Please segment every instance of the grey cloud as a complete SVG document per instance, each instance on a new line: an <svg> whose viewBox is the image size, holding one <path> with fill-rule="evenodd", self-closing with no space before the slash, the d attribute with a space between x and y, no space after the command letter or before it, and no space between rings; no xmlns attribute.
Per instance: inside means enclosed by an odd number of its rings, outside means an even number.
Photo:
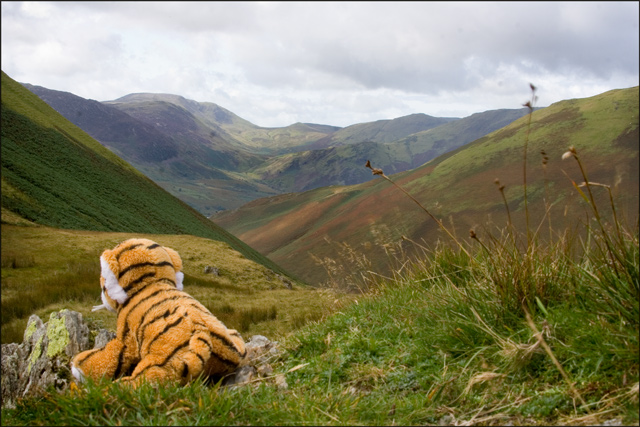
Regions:
<svg viewBox="0 0 640 427"><path fill-rule="evenodd" d="M214 102L222 96L221 105L259 124L299 117L327 117L327 124L349 125L347 117L381 119L383 114L448 111L463 115L462 103L478 109L509 108L522 100L513 101L513 94L531 81L562 94L594 95L593 90L638 83L638 2L270 2L59 2L26 4L2 2L2 70L20 80L101 100L112 99L136 91L171 91L197 100ZM235 106L251 112L246 117Z"/></svg>

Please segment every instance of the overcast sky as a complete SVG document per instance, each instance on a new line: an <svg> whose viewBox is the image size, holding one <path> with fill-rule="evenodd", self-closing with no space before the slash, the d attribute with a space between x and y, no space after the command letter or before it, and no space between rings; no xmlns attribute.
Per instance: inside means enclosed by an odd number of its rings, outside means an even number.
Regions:
<svg viewBox="0 0 640 427"><path fill-rule="evenodd" d="M213 102L260 126L279 127L302 121L341 126L420 113L441 117L462 117L491 109L520 107L530 96L529 82L538 86L538 107L564 99L588 97L613 89L639 85L639 2L468 2L112 2L2 2L1 43L2 70L15 80L102 101L111 100L136 92L172 93L201 102Z"/></svg>

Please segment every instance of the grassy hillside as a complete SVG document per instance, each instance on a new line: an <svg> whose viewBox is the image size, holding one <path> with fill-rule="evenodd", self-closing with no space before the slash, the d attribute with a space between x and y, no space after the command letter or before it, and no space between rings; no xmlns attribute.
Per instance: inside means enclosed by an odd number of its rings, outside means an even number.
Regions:
<svg viewBox="0 0 640 427"><path fill-rule="evenodd" d="M393 180L419 201L435 216L452 226L462 240L467 237L469 228L480 234L486 232L482 224L506 225L508 219L501 191L502 185L514 224L523 226L527 218L524 214L523 153L527 142L527 189L531 224L549 229L544 213L548 207L553 228L560 231L584 220L585 201L574 191L572 180L580 183L582 179L577 164L560 159L572 144L578 151L592 181L610 186L619 203L618 215L634 224L638 215L638 87L611 91L591 98L562 101L532 113L530 128L528 116L454 151L439 157L419 168L392 176ZM352 270L363 268L338 253L347 247L361 254L368 262L366 268L386 275L390 272L389 255L391 250L412 250L413 245L406 238L431 245L443 237L442 229L399 189L379 177L373 177L368 183L347 187L329 187L297 195L280 196L254 202L234 211L215 216L214 220L275 261L312 283L326 282L337 269ZM603 201L609 197L606 189L602 187L595 196ZM611 210L602 214L611 216Z"/></svg>
<svg viewBox="0 0 640 427"><path fill-rule="evenodd" d="M358 143L365 141L379 142L383 143L388 142L392 142L416 133L430 129L452 121L459 120L456 118L442 118L429 116L423 113L419 113L392 119L356 124L345 127L312 144L311 148L316 149Z"/></svg>
<svg viewBox="0 0 640 427"><path fill-rule="evenodd" d="M579 244L574 229L543 244L537 238L526 244L528 229L506 228L493 239L479 239L469 245L440 246L423 252L415 263L399 255L393 280L375 278L359 282L369 289L358 301L323 321L311 324L281 340L286 352L268 362L273 373L239 387L223 388L198 380L186 387L170 384L161 387L146 384L136 389L116 382L88 383L62 393L51 391L42 397L21 399L15 409L2 410L2 425L543 425L639 425L638 340L639 301L637 228L628 229L616 221L609 230L594 223L587 242ZM612 206L606 203L589 207L589 214ZM582 246L583 257L574 257L576 246Z"/></svg>
<svg viewBox="0 0 640 427"><path fill-rule="evenodd" d="M278 266L168 193L71 123L25 88L2 73L1 147L2 151L2 214L3 222L19 217L32 222L56 228L164 234L189 234L225 242L248 258L282 273Z"/></svg>

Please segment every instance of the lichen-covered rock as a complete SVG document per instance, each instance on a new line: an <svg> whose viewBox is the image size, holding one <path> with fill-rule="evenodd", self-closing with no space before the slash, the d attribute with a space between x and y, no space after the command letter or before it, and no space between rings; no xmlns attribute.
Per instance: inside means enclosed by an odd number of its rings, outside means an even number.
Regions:
<svg viewBox="0 0 640 427"><path fill-rule="evenodd" d="M2 399L1 403L2 407L14 407L16 399L43 391L51 386L58 390L63 390L67 388L71 379L69 364L70 358L77 353L91 348L90 337L90 332L80 313L64 309L58 312L51 313L48 322L44 323L37 315L33 315L29 318L22 343L2 344L1 387Z"/></svg>

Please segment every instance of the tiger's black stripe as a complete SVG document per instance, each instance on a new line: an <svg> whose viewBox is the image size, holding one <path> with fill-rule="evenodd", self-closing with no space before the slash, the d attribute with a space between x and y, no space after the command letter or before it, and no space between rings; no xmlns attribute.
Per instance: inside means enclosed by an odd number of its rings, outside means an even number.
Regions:
<svg viewBox="0 0 640 427"><path fill-rule="evenodd" d="M143 262L135 264L133 264L120 271L119 276L118 274L118 279L122 278L125 274L132 270L137 268L150 266L161 267L168 266L173 267L172 263L168 261L163 261L158 263L148 262Z"/></svg>
<svg viewBox="0 0 640 427"><path fill-rule="evenodd" d="M184 342L178 346L177 345L174 349L162 362L150 365L147 366L137 373L135 377L132 378L133 380L142 374L148 369L155 366L161 367L167 364L178 352L179 351L183 349L189 345L189 340L185 341L187 342Z"/></svg>
<svg viewBox="0 0 640 427"><path fill-rule="evenodd" d="M227 359L223 358L219 355L215 353L214 352L212 347L210 343L203 338L201 336L196 339L204 343L208 346L209 350L210 356L214 356L216 357L227 365L231 366L235 366L236 365L234 362Z"/></svg>
<svg viewBox="0 0 640 427"><path fill-rule="evenodd" d="M155 277L155 272L150 272L142 275L135 280L130 282L128 285L123 288L125 292L129 290L137 285L146 279L150 277Z"/></svg>
<svg viewBox="0 0 640 427"><path fill-rule="evenodd" d="M148 299L153 297L158 294L163 292L167 292L169 290L162 288L164 289L159 289L153 292L152 294L148 295L144 298L139 301L131 308L130 312L134 310L140 303ZM127 307L130 302L133 301L138 294L146 290L146 288L140 288L135 291L132 294L123 304L122 307L123 310Z"/></svg>
<svg viewBox="0 0 640 427"><path fill-rule="evenodd" d="M140 293L146 289L145 287L141 287L132 292L124 303L123 303L121 308L124 309L128 304L131 301ZM162 289L155 292L158 293L164 291L164 289Z"/></svg>
<svg viewBox="0 0 640 427"><path fill-rule="evenodd" d="M123 253L141 246L143 245L140 243L136 244L134 244L124 248L116 255L116 260L120 261L119 260Z"/></svg>
<svg viewBox="0 0 640 427"><path fill-rule="evenodd" d="M174 289L159 289L141 299L133 306L130 309L126 314L124 321L124 324L126 328L126 332L119 338L124 340L129 330L129 319L132 314L136 309L139 306L147 300L153 298L157 295L163 292L169 292L173 291L180 292ZM146 313L159 305L164 303L168 298L165 297L159 301L155 302L152 306L147 309ZM134 299L130 298L124 302L122 309L124 309L128 302L132 301ZM172 299L177 299L182 296L178 295L171 298ZM144 289L140 289L136 294L141 291Z"/></svg>
<svg viewBox="0 0 640 427"><path fill-rule="evenodd" d="M176 282L168 278L161 278L157 280L159 281L157 282L165 282L169 284L174 287L176 287Z"/></svg>
<svg viewBox="0 0 640 427"><path fill-rule="evenodd" d="M217 339L224 344L224 346L231 350L233 352L243 357L244 355L239 352L234 343L230 342L227 338L214 332L209 330L209 335Z"/></svg>
<svg viewBox="0 0 640 427"><path fill-rule="evenodd" d="M176 313L180 306L176 306L172 310L166 309L164 313L146 321L146 317L149 311L145 312L141 319L138 329L136 336L139 343L140 342L145 332L147 327L159 320L164 319Z"/></svg>
<svg viewBox="0 0 640 427"><path fill-rule="evenodd" d="M204 366L206 362L205 361L203 357L199 353L195 352L194 353L198 359L200 359L201 362L203 366Z"/></svg>
<svg viewBox="0 0 640 427"><path fill-rule="evenodd" d="M184 319L185 318L179 317L177 320L171 323L166 325L160 333L156 334L154 338L148 343L147 347L147 351L150 351L151 348L154 342L155 342L171 329L179 325Z"/></svg>
<svg viewBox="0 0 640 427"><path fill-rule="evenodd" d="M115 373L114 372L114 377L117 378L121 375L121 372L123 363L123 359L125 347L124 346L120 349L118 357L118 361Z"/></svg>
<svg viewBox="0 0 640 427"><path fill-rule="evenodd" d="M103 347L101 348L93 349L85 353L82 358L78 358L77 361L77 363L82 363L98 353L99 352L105 348Z"/></svg>

